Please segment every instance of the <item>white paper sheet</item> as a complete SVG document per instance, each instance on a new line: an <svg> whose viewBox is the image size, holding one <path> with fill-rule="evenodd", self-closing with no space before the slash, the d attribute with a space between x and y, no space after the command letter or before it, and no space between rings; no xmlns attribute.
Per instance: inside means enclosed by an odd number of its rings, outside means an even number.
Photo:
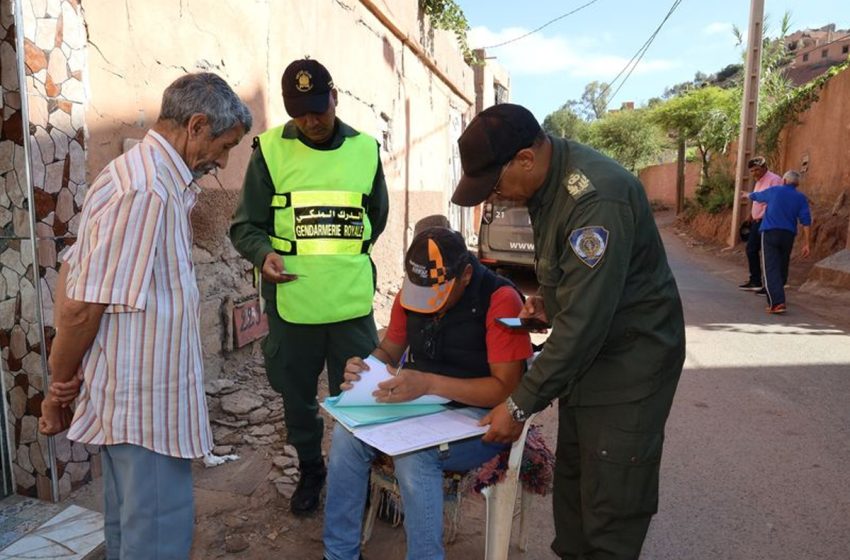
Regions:
<svg viewBox="0 0 850 560"><path fill-rule="evenodd" d="M393 375L387 371L387 365L371 355L364 359L370 370L361 372L361 379L353 384L352 388L341 393L339 400L334 405L338 407L351 406L382 406L389 403L378 403L372 393L378 390L378 384L386 380L391 379ZM413 400L400 403L391 403L397 405L446 404L448 399L432 395L426 395Z"/></svg>
<svg viewBox="0 0 850 560"><path fill-rule="evenodd" d="M387 454L393 456L479 435L485 434L490 426L478 426L478 422L487 411L480 409L450 409L440 413L406 419L390 423L355 428L352 432L357 438Z"/></svg>

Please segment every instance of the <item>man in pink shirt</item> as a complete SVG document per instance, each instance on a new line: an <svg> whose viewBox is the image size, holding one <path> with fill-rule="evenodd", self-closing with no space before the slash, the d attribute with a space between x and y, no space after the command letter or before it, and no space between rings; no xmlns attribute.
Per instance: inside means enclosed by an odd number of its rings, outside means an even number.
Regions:
<svg viewBox="0 0 850 560"><path fill-rule="evenodd" d="M751 210L750 231L746 247L749 271L749 280L738 287L743 290L754 291L761 294L765 293L763 285L760 255L761 237L759 230L765 210L766 204L753 201ZM765 158L760 156L748 160L748 170L755 183L752 193L762 191L770 187L783 184L782 178L769 170Z"/></svg>

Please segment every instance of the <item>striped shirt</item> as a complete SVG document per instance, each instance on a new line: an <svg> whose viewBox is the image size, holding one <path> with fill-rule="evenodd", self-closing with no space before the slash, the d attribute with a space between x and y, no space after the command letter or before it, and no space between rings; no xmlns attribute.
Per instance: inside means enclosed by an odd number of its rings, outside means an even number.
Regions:
<svg viewBox="0 0 850 560"><path fill-rule="evenodd" d="M107 305L97 335L80 368L84 379L68 438L78 442L106 445L126 443L141 446L164 455L186 458L201 457L213 447L203 384L203 368L199 323L199 295L192 259L192 236L190 213L200 190L184 160L162 136L150 130L144 140L110 163L91 185L82 210L78 240L63 258L69 267L67 296L75 300Z"/></svg>

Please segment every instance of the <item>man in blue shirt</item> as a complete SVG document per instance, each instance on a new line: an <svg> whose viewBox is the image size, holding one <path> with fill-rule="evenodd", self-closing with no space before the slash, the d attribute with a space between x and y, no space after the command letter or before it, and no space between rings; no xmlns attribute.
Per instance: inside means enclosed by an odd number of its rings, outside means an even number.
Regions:
<svg viewBox="0 0 850 560"><path fill-rule="evenodd" d="M810 237L811 215L807 198L797 190L801 174L795 171L787 171L783 177L783 185L757 192L748 193L744 192L741 197L768 204L759 230L762 235L762 265L768 300L768 313L779 314L786 312L784 285L787 281L790 258L797 229L798 221L803 225L804 245L801 251L801 256L806 259L810 253Z"/></svg>

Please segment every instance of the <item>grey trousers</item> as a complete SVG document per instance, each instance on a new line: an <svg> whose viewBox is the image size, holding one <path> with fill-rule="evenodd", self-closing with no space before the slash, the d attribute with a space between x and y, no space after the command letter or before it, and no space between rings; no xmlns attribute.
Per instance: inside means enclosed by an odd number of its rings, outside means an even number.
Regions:
<svg viewBox="0 0 850 560"><path fill-rule="evenodd" d="M166 456L136 445L121 444L101 447L105 504L104 527L107 560L188 560L190 552L194 525L194 513L191 460Z"/></svg>

